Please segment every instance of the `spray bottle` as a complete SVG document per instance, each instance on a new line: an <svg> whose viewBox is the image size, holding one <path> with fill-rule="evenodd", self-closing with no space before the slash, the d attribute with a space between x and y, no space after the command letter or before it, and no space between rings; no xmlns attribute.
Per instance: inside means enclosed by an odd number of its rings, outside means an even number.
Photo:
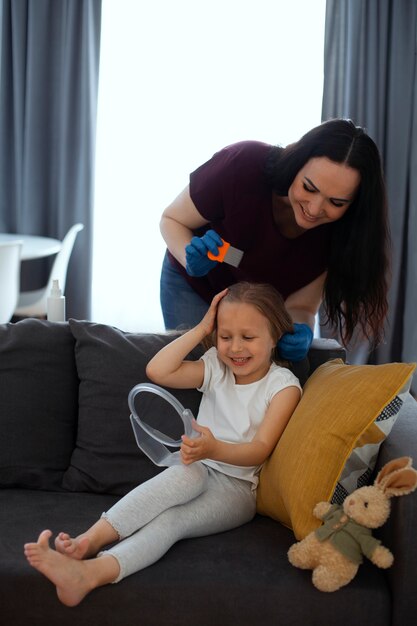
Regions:
<svg viewBox="0 0 417 626"><path fill-rule="evenodd" d="M49 296L47 299L47 320L54 322L61 322L65 321L65 296L62 295L62 291L59 287L59 280L53 280L52 288Z"/></svg>

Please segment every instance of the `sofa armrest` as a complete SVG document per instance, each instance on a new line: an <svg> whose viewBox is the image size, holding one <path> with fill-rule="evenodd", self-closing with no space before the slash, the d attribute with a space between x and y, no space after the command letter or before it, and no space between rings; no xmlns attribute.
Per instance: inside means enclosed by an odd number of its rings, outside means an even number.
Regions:
<svg viewBox="0 0 417 626"><path fill-rule="evenodd" d="M325 338L314 338L309 351L308 357L310 365L310 374L321 365L327 361L339 358L346 362L346 350L337 340Z"/></svg>
<svg viewBox="0 0 417 626"><path fill-rule="evenodd" d="M314 338L306 358L299 362L295 362L291 363L290 367L293 372L298 378L303 387L308 378L319 366L332 359L341 358L344 362L346 359L346 351L336 340L323 338Z"/></svg>
<svg viewBox="0 0 417 626"><path fill-rule="evenodd" d="M392 626L414 626L417 613L417 595L415 591L415 575L417 564L417 491L408 495L392 499L392 508L390 518L380 530L379 535L384 545L392 551L394 556L393 566L387 571L387 575L391 589L393 605ZM389 461L395 458L403 456L409 456L417 463L417 402L409 395L403 405L395 425L387 439L381 447L377 465L377 471Z"/></svg>

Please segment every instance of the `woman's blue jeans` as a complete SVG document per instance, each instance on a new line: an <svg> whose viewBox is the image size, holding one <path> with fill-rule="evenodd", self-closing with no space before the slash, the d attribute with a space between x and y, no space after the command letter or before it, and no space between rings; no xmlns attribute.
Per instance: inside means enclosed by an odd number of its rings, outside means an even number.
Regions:
<svg viewBox="0 0 417 626"><path fill-rule="evenodd" d="M161 306L165 327L168 330L184 329L192 328L201 321L207 311L209 306L192 288L181 273L170 262L166 253L163 262L160 281L160 298Z"/></svg>

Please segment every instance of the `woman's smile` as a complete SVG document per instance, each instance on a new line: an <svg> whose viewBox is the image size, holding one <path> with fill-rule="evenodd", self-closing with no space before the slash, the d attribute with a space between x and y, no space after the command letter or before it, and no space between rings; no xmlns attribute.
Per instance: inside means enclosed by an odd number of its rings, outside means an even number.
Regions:
<svg viewBox="0 0 417 626"><path fill-rule="evenodd" d="M319 220L324 214L324 212L320 212L318 216L313 215L308 212L307 209L306 210L300 202L300 206L303 213L305 217L308 221L315 222Z"/></svg>

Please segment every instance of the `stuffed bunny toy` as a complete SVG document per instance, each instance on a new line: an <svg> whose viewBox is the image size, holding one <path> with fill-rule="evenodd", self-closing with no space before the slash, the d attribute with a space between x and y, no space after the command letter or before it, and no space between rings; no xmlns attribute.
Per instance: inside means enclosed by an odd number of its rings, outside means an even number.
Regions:
<svg viewBox="0 0 417 626"><path fill-rule="evenodd" d="M363 559L362 554L366 556L376 565L381 568L389 568L393 562L393 555L381 542L372 536L372 529L382 526L390 515L390 497L409 494L417 488L417 471L411 467L412 459L408 457L402 457L391 461L384 466L378 474L373 485L359 488L346 498L343 505L332 505L327 502L320 502L314 507L313 515L324 522L322 526L309 534L302 540L292 545L288 552L289 561L296 567L313 570L312 580L317 589L328 592L334 591L347 584L354 578Z"/></svg>

